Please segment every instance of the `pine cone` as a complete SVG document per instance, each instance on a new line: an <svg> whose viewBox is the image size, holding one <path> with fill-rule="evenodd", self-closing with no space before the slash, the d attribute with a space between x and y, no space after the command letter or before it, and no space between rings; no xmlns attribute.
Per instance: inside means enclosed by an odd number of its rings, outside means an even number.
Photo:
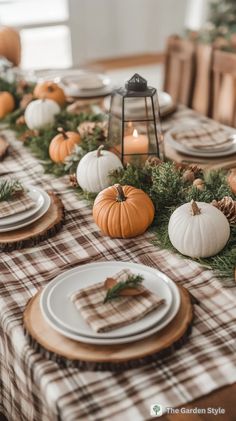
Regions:
<svg viewBox="0 0 236 421"><path fill-rule="evenodd" d="M25 121L24 115L21 115L21 116L17 118L16 123L16 125L21 126L26 124Z"/></svg>
<svg viewBox="0 0 236 421"><path fill-rule="evenodd" d="M20 102L20 108L24 110L27 106L33 99L33 94L31 93L27 93L29 94L24 94Z"/></svg>
<svg viewBox="0 0 236 421"><path fill-rule="evenodd" d="M77 187L78 187L78 185L77 178L75 173L71 174L70 173L69 178L70 186L74 188Z"/></svg>
<svg viewBox="0 0 236 421"><path fill-rule="evenodd" d="M205 185L204 180L203 180L199 178L195 179L193 182L193 186L197 188L197 189L202 191L203 189L204 191Z"/></svg>
<svg viewBox="0 0 236 421"><path fill-rule="evenodd" d="M203 173L203 170L198 165L194 164L188 164L174 162L176 169L184 172L186 171L190 171L194 174L194 178L198 178L202 177Z"/></svg>
<svg viewBox="0 0 236 421"><path fill-rule="evenodd" d="M191 163L188 167L188 169L192 171L194 174L195 178L200 178L203 174L203 172L202 167L201 169L198 165L192 164Z"/></svg>
<svg viewBox="0 0 236 421"><path fill-rule="evenodd" d="M220 210L226 217L231 224L236 224L236 201L235 201L229 196L225 196L224 198L219 201L215 200L212 201L211 204Z"/></svg>
<svg viewBox="0 0 236 421"><path fill-rule="evenodd" d="M23 80L20 80L17 84L17 90L16 88L17 93L21 95L25 93L29 85L27 81Z"/></svg>
<svg viewBox="0 0 236 421"><path fill-rule="evenodd" d="M93 134L93 132L96 126L95 122L85 121L79 125L77 129L79 133L82 137Z"/></svg>
<svg viewBox="0 0 236 421"><path fill-rule="evenodd" d="M34 136L38 136L39 133L38 130L32 130L28 129L30 130L26 130L23 134L19 136L19 140L23 142L23 143L29 139L30 138Z"/></svg>
<svg viewBox="0 0 236 421"><path fill-rule="evenodd" d="M193 182L195 178L194 172L192 170L188 169L186 170L185 170L182 176L182 180L186 182Z"/></svg>
<svg viewBox="0 0 236 421"><path fill-rule="evenodd" d="M164 161L160 161L162 160L156 156L149 156L146 161L145 164L145 166L149 166L154 167L159 165Z"/></svg>

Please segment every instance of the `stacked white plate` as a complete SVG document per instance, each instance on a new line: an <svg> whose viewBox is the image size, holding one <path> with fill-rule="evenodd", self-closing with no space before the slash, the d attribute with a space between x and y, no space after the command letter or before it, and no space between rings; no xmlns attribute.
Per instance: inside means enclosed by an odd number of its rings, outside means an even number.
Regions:
<svg viewBox="0 0 236 421"><path fill-rule="evenodd" d="M6 217L0 218L0 233L12 231L25 227L31 224L39 219L46 213L49 208L50 204L50 198L48 194L40 188L29 185L24 186L28 193L31 199L35 202L35 206L34 206L28 210L11 215Z"/></svg>
<svg viewBox="0 0 236 421"><path fill-rule="evenodd" d="M77 267L67 271L54 278L43 290L40 303L42 314L50 326L64 336L74 340L90 344L101 345L109 345L122 344L141 340L155 333L157 334L163 328L170 323L177 313L180 305L180 296L179 291L175 283L163 273L155 269L143 265L124 262L111 261L107 262L92 263ZM128 268L135 274L141 274L144 278L143 285L158 296L165 299L165 303L157 309L147 315L143 318L124 327L103 333L98 333L92 330L91 328L85 321L70 299L72 293L113 276L119 271L124 268Z"/></svg>
<svg viewBox="0 0 236 421"><path fill-rule="evenodd" d="M135 117L135 118L139 119L139 113L143 111L144 103L143 97L139 101L136 97L132 100L130 97L129 100L126 104L126 117L131 119ZM175 108L172 98L168 93L164 92L158 92L158 96L160 111L160 115L164 115L171 111L171 110ZM104 99L104 105L106 112L110 112L110 107L111 99L112 98L108 97ZM121 109L118 106L115 110L113 107L113 112L120 114ZM140 118L144 117L140 114Z"/></svg>
<svg viewBox="0 0 236 421"><path fill-rule="evenodd" d="M235 129L222 125L221 127L225 129L229 134L229 139L220 145L216 148L203 147L202 144L199 148L191 146L191 142L188 146L183 144L175 139L175 133L179 130L183 131L191 129L197 125L196 123L191 125L187 124L179 125L165 133L165 142L167 143L174 149L178 152L191 156L195 156L205 158L219 158L224 156L228 156L236 153L236 133Z"/></svg>
<svg viewBox="0 0 236 421"><path fill-rule="evenodd" d="M66 94L69 96L80 98L87 98L102 97L110 94L114 87L112 86L110 78L105 75L91 72L80 71L75 75L69 74L61 78L60 82Z"/></svg>

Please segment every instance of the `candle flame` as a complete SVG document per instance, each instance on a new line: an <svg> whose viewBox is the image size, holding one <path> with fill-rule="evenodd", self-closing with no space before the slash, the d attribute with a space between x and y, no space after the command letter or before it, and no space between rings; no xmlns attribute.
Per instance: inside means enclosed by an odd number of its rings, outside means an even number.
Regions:
<svg viewBox="0 0 236 421"><path fill-rule="evenodd" d="M137 129L134 129L133 133L133 137L138 138L138 133Z"/></svg>

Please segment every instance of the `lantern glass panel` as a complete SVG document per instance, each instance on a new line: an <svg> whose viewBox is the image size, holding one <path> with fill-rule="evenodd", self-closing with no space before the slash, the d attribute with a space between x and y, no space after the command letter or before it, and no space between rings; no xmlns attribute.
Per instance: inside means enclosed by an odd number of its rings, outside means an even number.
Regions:
<svg viewBox="0 0 236 421"><path fill-rule="evenodd" d="M159 156L159 136L162 132L160 122L158 98L155 89L147 86L147 82L136 73L127 83L125 88L121 88L113 92L111 104L109 120L109 142L112 150L119 155L123 163L134 163L141 166L150 155L154 155Z"/></svg>
<svg viewBox="0 0 236 421"><path fill-rule="evenodd" d="M109 125L108 129L109 137L109 142L111 150L115 153L120 157L121 155L121 140L123 136L122 112L122 104L123 100L122 96L113 94L112 98L111 99L111 109L109 119Z"/></svg>
<svg viewBox="0 0 236 421"><path fill-rule="evenodd" d="M157 93L153 96L154 110L154 111L156 119L156 129L158 142L159 148L159 156L162 160L164 157L164 140L161 123L160 116L160 109L158 95Z"/></svg>
<svg viewBox="0 0 236 421"><path fill-rule="evenodd" d="M127 123L127 121L144 120L148 120L153 119L153 115L151 99L150 97L125 97L124 100L124 119Z"/></svg>

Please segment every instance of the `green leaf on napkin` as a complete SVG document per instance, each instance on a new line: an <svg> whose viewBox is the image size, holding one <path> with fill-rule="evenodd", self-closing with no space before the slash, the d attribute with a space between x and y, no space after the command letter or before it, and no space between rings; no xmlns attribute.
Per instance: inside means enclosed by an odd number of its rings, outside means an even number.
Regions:
<svg viewBox="0 0 236 421"><path fill-rule="evenodd" d="M20 197L23 194L24 190L24 189L22 185L18 180L13 180L5 179L1 181L0 182L0 202L16 198L16 197Z"/></svg>
<svg viewBox="0 0 236 421"><path fill-rule="evenodd" d="M142 283L143 279L144 279L142 275L129 275L126 281L123 281L117 282L117 284L112 287L113 288L108 289L107 293L104 299L104 303L105 303L114 299L118 298L120 294L120 292L126 288L138 288Z"/></svg>

